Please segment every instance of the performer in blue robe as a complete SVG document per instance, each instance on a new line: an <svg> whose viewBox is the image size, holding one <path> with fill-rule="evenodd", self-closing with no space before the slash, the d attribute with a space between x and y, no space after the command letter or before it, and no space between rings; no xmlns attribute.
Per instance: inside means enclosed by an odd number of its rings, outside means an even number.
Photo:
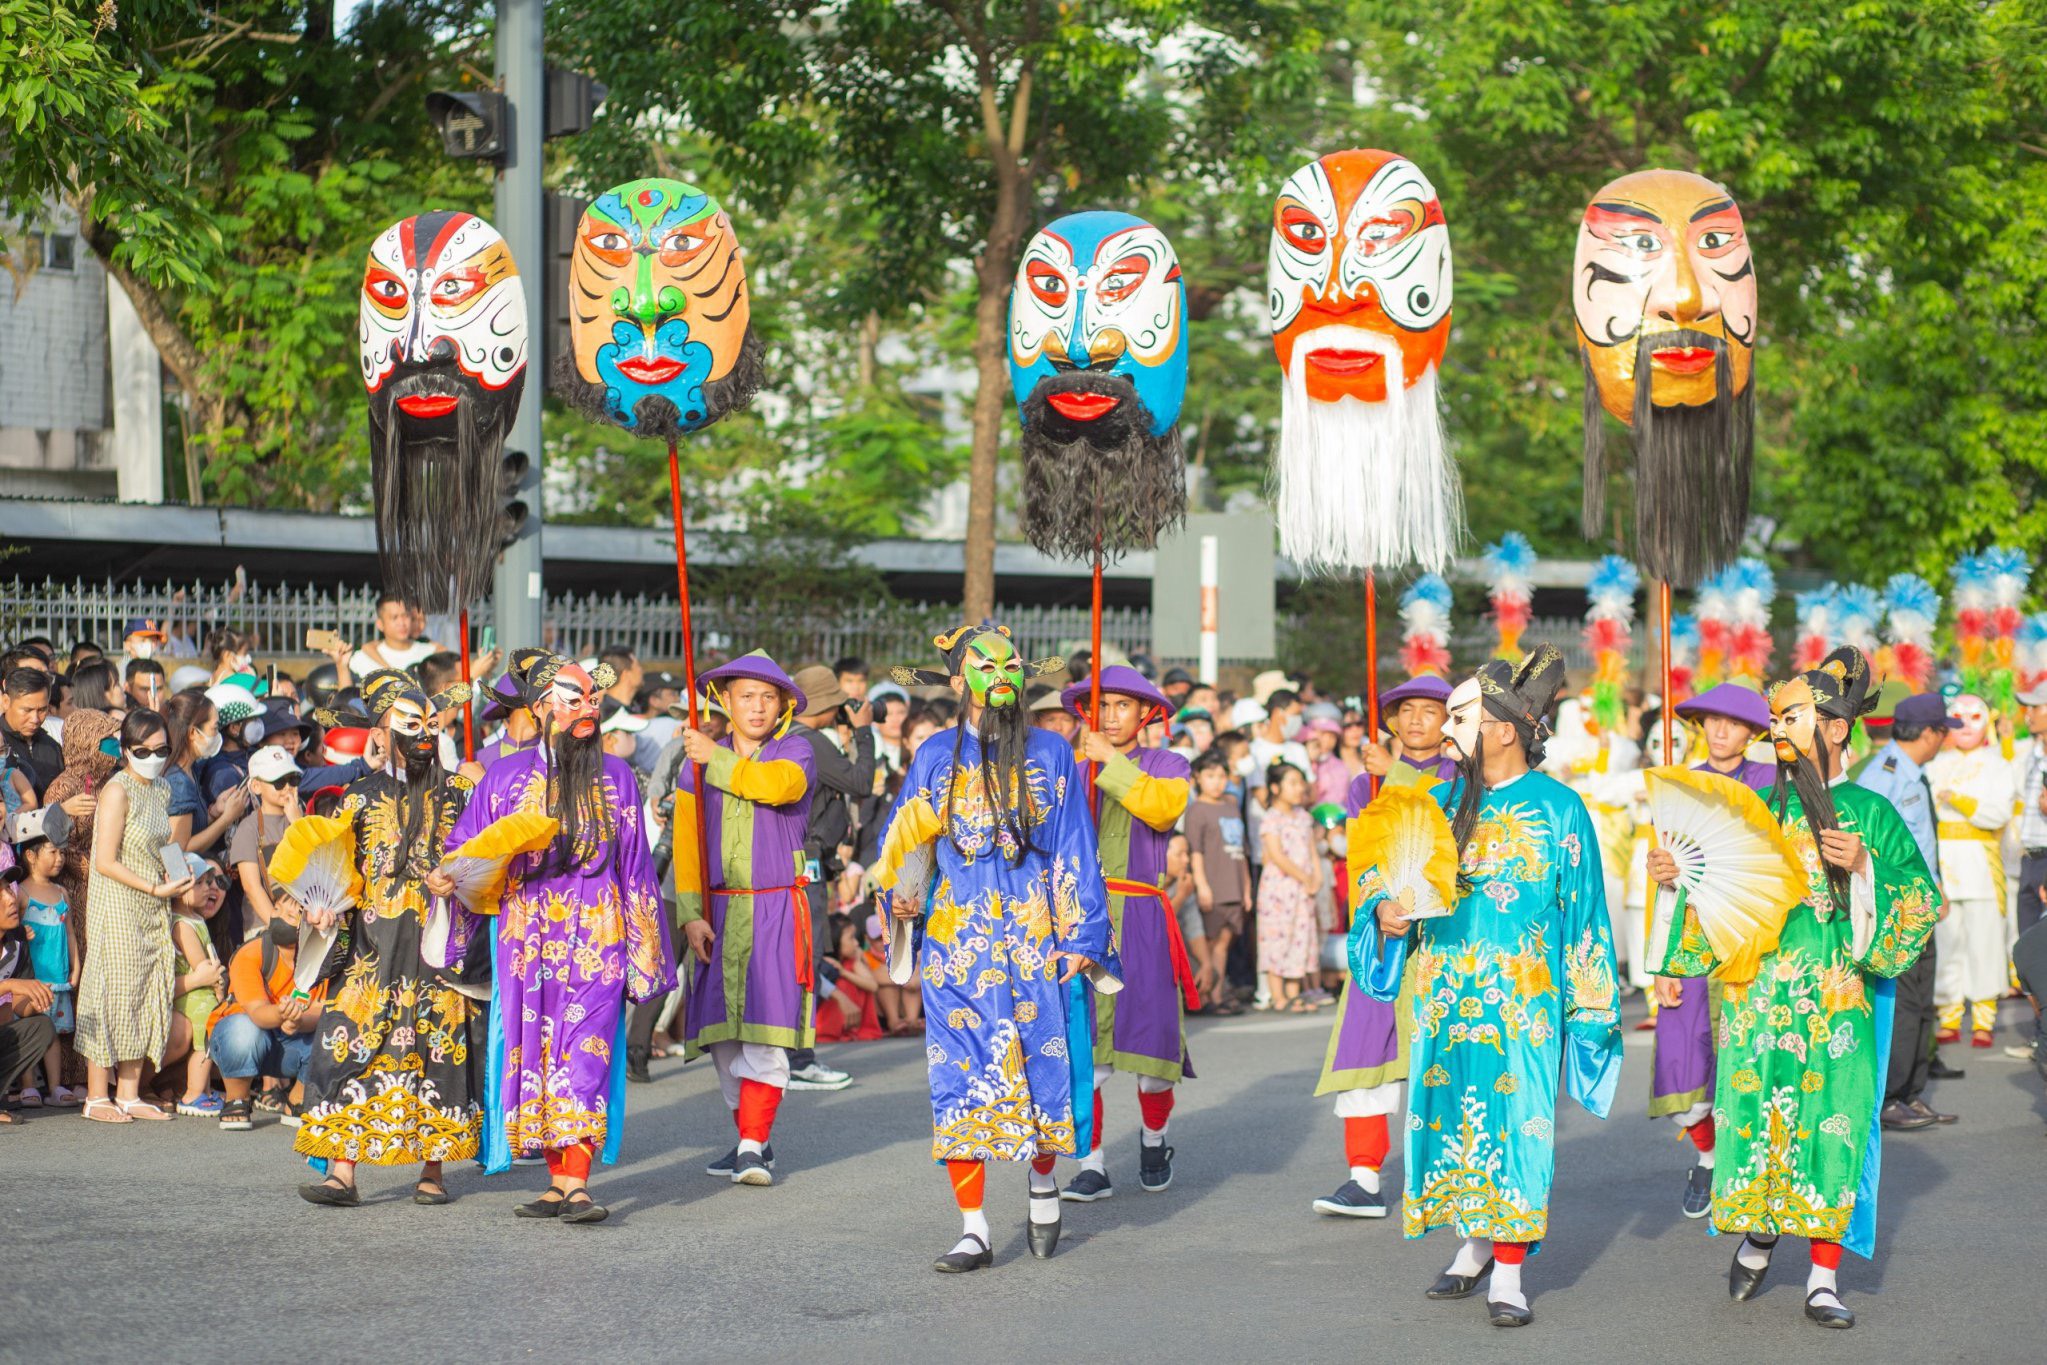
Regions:
<svg viewBox="0 0 2047 1365"><path fill-rule="evenodd" d="M1416 1021L1410 1044L1410 1095L1405 1137L1404 1233L1413 1239L1438 1226L1453 1226L1465 1239L1451 1265L1427 1292L1430 1298L1466 1298L1489 1273L1488 1306L1494 1325L1519 1327L1534 1319L1520 1285L1520 1264L1547 1231L1559 1073L1572 1097L1595 1116L1606 1117L1617 1085L1621 1055L1615 967L1596 832L1580 796L1531 766L1540 761L1550 705L1563 681L1563 661L1553 648L1543 646L1517 667L1497 659L1456 689L1450 701L1450 739L1463 759L1465 784L1453 824L1460 850L1459 900L1447 915L1410 920L1371 869L1365 872L1349 944L1354 978L1376 999L1395 1000L1410 956Z"/></svg>
<svg viewBox="0 0 2047 1365"><path fill-rule="evenodd" d="M925 740L906 771L876 871L879 884L892 893L891 975L904 982L913 968L921 974L934 1125L933 1159L946 1164L965 1225L959 1242L933 1265L941 1273L970 1271L993 1263L982 1200L986 1160L1031 1161L1029 1243L1034 1255L1050 1256L1058 1241L1060 1202L1052 1172L1056 1155L1076 1153L1075 1097L1092 1094L1090 1017L1078 975L1086 973L1098 991L1116 990L1102 868L1076 762L1056 734L1031 728L1021 700L1029 672L1002 627L966 627L937 638L950 672L897 671L905 686L947 680L964 702L958 726Z"/></svg>

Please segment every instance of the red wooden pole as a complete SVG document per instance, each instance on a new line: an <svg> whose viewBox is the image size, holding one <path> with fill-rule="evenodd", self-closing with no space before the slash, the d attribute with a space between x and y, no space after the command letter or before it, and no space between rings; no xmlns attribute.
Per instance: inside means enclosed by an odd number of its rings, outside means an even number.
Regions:
<svg viewBox="0 0 2047 1365"><path fill-rule="evenodd" d="M1090 696L1088 722L1091 730L1099 730L1099 709L1101 696L1103 589L1103 559L1099 534L1092 567L1091 611ZM1097 767L1090 761L1087 774L1090 792L1090 808L1099 819L1099 794L1096 785Z"/></svg>
<svg viewBox="0 0 2047 1365"><path fill-rule="evenodd" d="M1660 638L1661 693L1662 701L1660 712L1664 764L1674 763L1673 740L1674 698L1672 694L1672 595L1669 581L1665 578L1660 584L1659 634Z"/></svg>
<svg viewBox="0 0 2047 1365"><path fill-rule="evenodd" d="M460 675L463 682L468 685L471 681L470 632L469 613L466 605L460 609L459 620L460 641L459 650ZM474 760L474 737L473 702L466 697L463 703L463 745L465 762Z"/></svg>

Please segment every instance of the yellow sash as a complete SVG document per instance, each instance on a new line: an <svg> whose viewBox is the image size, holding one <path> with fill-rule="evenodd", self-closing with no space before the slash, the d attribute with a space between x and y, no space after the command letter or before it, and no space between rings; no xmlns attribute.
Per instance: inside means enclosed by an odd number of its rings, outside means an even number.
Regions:
<svg viewBox="0 0 2047 1365"><path fill-rule="evenodd" d="M1996 905L2000 915L2007 913L2007 880L2002 860L2001 833L1981 829L1967 822L1942 820L1937 825L1937 836L1940 840L1971 841L1984 845L1996 891Z"/></svg>

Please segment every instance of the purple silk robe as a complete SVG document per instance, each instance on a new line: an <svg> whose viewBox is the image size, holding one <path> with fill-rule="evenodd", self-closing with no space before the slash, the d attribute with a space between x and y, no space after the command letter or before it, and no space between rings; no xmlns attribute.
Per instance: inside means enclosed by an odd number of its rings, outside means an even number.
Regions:
<svg viewBox="0 0 2047 1365"><path fill-rule="evenodd" d="M1713 998L1719 988L1706 977L1684 978L1678 1006L1658 1009L1655 1020L1649 1117L1682 1114L1712 1098L1715 1083L1714 1020ZM1773 789L1777 776L1776 766L1744 759L1733 772L1721 772L1706 761L1693 765L1693 770L1733 778L1761 794ZM1656 943L1647 951L1651 963L1661 961L1664 945Z"/></svg>
<svg viewBox="0 0 2047 1365"><path fill-rule="evenodd" d="M520 856L512 862L497 918L495 1009L504 1042L499 1091L505 1141L511 1157L536 1155L586 1140L612 1148L624 1115L611 1113L614 1065L621 1066L625 1004L659 997L675 988L675 959L642 818L639 786L628 763L606 755L602 767L603 808L617 827L603 847L589 850L578 870L547 874L555 849ZM504 814L521 811L547 814L548 751L543 747L507 755L490 766L448 840L450 852Z"/></svg>
<svg viewBox="0 0 2047 1365"><path fill-rule="evenodd" d="M1172 907L1160 896L1109 893L1107 903L1122 966L1123 990L1107 996L1089 990L1095 1025L1095 1058L1104 1065L1177 1083L1185 1071L1186 1053L1182 1024L1182 991L1174 970ZM1139 748L1099 774L1098 848L1104 878L1162 887L1173 826L1184 812L1192 789L1189 762L1167 749ZM1167 825L1162 832L1150 820Z"/></svg>
<svg viewBox="0 0 2047 1365"><path fill-rule="evenodd" d="M809 944L809 900L796 886L805 869L804 845L815 784L815 757L811 744L796 734L765 741L752 759L718 759L704 770L709 793L706 837L713 893L705 910L698 886L678 887L678 909L684 923L707 914L714 933L713 959L707 964L689 957L689 992L684 1010L686 1055L693 1057L714 1042L733 1040L793 1049L812 1045L814 992L799 981L815 960L816 946ZM801 771L800 792L793 782L774 782L778 804L740 794L760 789L747 780L747 768L788 763ZM696 766L685 762L678 777L678 790L693 801L698 795ZM678 819L676 840L695 837ZM720 748L731 754L733 741L727 736ZM752 889L753 895L728 894Z"/></svg>
<svg viewBox="0 0 2047 1365"><path fill-rule="evenodd" d="M1407 1078L1407 1058L1402 1043L1409 1032L1401 1026L1397 1004L1375 999L1348 980L1330 1037L1315 1095L1370 1088ZM1446 757L1416 762L1404 756L1399 761L1422 772L1451 788L1461 773L1457 764ZM1370 775L1363 772L1353 779L1346 800L1346 816L1353 821L1371 799ZM1367 869L1353 865L1348 868L1353 886L1344 888L1350 904L1356 905L1355 882Z"/></svg>

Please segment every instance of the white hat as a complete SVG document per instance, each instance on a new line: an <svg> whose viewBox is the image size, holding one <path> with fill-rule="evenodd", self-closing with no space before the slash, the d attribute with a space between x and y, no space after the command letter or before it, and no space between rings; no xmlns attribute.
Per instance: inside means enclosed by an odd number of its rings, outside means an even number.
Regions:
<svg viewBox="0 0 2047 1365"><path fill-rule="evenodd" d="M1235 702L1230 712L1230 724L1232 729L1242 729L1268 720L1268 713L1263 705L1249 698L1242 698Z"/></svg>
<svg viewBox="0 0 2047 1365"><path fill-rule="evenodd" d="M168 690L173 693L189 690L195 687L205 688L208 684L211 674L206 668L192 663L180 666L171 673L167 682Z"/></svg>
<svg viewBox="0 0 2047 1365"><path fill-rule="evenodd" d="M1261 706L1267 703L1272 694L1277 691L1293 687L1292 679L1282 670L1274 669L1259 673L1253 680L1252 691L1253 695Z"/></svg>
<svg viewBox="0 0 2047 1365"><path fill-rule="evenodd" d="M282 777L301 774L303 770L296 763L292 755L283 748L275 746L266 746L259 749L251 756L248 769L252 779L265 782L273 782Z"/></svg>
<svg viewBox="0 0 2047 1365"><path fill-rule="evenodd" d="M251 719L264 714L264 707L248 689L238 684L224 682L207 688L204 695L215 705L218 721L223 726Z"/></svg>

